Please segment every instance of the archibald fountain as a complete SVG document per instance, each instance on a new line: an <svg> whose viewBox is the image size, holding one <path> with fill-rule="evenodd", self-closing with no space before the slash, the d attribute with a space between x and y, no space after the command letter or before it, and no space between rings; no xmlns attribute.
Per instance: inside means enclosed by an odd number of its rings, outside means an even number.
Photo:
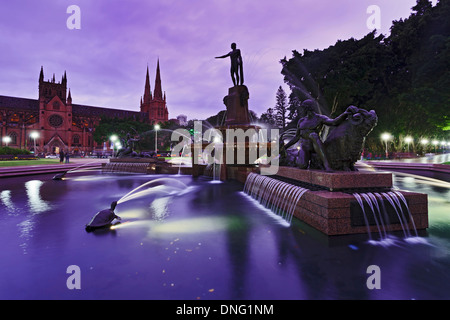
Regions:
<svg viewBox="0 0 450 320"><path fill-rule="evenodd" d="M428 227L428 214L427 195L418 193L393 190L392 174L384 172L362 172L357 170L355 164L360 157L365 138L377 124L378 119L374 110L369 111L355 106L349 106L344 112L333 119L317 112L319 106L316 101L309 99L302 102L298 111L299 117L295 133L291 139L287 139L287 135L282 134L280 138L268 137L266 130L250 123L248 106L249 90L244 84L242 55L234 42L229 53L215 58L231 57L231 76L233 83L223 101L226 107L226 117L224 123L214 129L214 134L221 139L213 143L205 143L202 138L199 143L189 141L192 159L192 175L196 177L204 173L207 165L198 163L198 156L208 151L210 164L221 168L218 178L223 181L233 179L245 183L244 192L285 219L288 223L295 217L329 236L336 235L368 233L370 238L373 233L383 238L391 231L403 231L406 237L414 235ZM155 159L139 159L133 154L132 145L136 140L128 135L127 141L129 147L110 166L134 166L138 172L149 173L159 173L158 168L163 165ZM268 158L268 164L263 164L256 159Z"/></svg>
<svg viewBox="0 0 450 320"><path fill-rule="evenodd" d="M317 112L318 105L313 99L303 101L298 111L302 115L298 121L295 136L285 144L283 134L279 142L279 156L277 156L278 146L259 140L260 144L266 144L263 149L269 154L272 162L279 161L275 165L278 170L270 175L263 171L266 166L249 161L252 144L247 142L241 148L245 153L245 163L241 163L222 161L223 166L221 179L235 179L245 182L244 191L267 207L280 214L288 221L294 216L306 223L328 235L337 235L363 233L379 234L382 239L390 231L403 231L406 237L428 227L428 210L426 194L392 190L392 174L383 172L360 172L354 165L361 156L365 138L377 124L378 119L374 110L369 111L351 105L340 115L333 119ZM259 130L262 128L250 125L248 106L249 90L243 83L243 64L240 51L233 42L231 52L218 58L230 57L233 86L224 100L227 109L225 126L216 128L225 134L226 129ZM228 152L238 153L239 142L223 140ZM237 160L235 156L226 158Z"/></svg>

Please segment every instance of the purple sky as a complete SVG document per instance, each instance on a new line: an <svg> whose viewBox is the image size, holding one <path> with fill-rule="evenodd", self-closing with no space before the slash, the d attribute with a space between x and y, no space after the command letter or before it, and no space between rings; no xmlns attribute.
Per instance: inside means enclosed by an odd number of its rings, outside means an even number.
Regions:
<svg viewBox="0 0 450 320"><path fill-rule="evenodd" d="M39 72L42 64L45 80L50 79L54 72L58 82L66 69L73 103L138 111L140 98L144 91L146 67L149 66L151 86L153 91L157 59L160 59L162 86L166 93L170 119L185 113L189 119L203 119L225 109L222 101L232 84L229 72L229 58L217 60L213 57L229 53L231 42L236 42L243 55L245 83L250 91L249 107L260 116L267 108L275 106L275 93L281 84L289 94L289 88L284 84L279 60L286 56L290 59L293 50L322 49L334 44L338 39L361 38L370 31L365 24L370 15L366 11L370 5L378 5L381 10L381 33L388 35L392 20L408 17L417 0L288 0L275 1L270 0L72 0L17 0L0 2L0 95L36 98ZM69 16L66 12L69 5L77 5L81 10L81 30L69 30L65 24Z"/></svg>

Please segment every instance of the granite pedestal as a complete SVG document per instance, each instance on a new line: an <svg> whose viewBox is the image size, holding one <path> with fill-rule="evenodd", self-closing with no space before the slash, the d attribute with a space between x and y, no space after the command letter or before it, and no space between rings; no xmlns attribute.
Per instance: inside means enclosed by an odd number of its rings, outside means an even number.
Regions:
<svg viewBox="0 0 450 320"><path fill-rule="evenodd" d="M364 233L368 232L361 207L353 195L355 193L377 192L381 194L385 192L390 192L392 187L392 174L380 172L371 173L355 172L328 172L312 170L304 170L288 167L280 167L276 178L292 180L293 184L296 182L311 190L303 194L295 209L294 216L309 225L329 236ZM401 225L394 208L384 199L384 205L390 218L385 227L387 232L396 231L402 231L404 227L409 230L423 230L428 228L428 212L427 195L419 193L403 191L399 192L405 197L412 218L409 217L406 206L401 206L407 221L406 227ZM371 217L372 213L370 207L365 203L365 210L369 219L369 228L371 233L378 234L382 226L377 226L376 221ZM277 195L272 199L277 199L279 190L273 190Z"/></svg>

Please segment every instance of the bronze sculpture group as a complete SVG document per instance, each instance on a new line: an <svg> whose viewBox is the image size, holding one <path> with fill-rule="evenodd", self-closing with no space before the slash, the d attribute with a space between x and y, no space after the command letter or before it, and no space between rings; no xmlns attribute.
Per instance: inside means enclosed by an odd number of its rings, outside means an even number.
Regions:
<svg viewBox="0 0 450 320"><path fill-rule="evenodd" d="M378 120L375 111L368 111L351 105L340 115L333 119L325 115L317 113L317 105L315 101L307 99L301 105L298 111L302 116L298 121L296 135L284 145L281 140L280 151L280 165L297 167L303 169L317 169L329 171L357 171L354 165L360 157L366 137L376 125ZM230 52L226 55L215 57L216 59L230 57L231 61L231 67L230 71L232 80L235 87L244 84L242 53L237 47L236 43L232 43ZM326 136L321 136L324 126L329 126ZM291 149L295 144L299 147ZM224 99L225 105L229 106Z"/></svg>
<svg viewBox="0 0 450 320"><path fill-rule="evenodd" d="M298 121L296 134L286 145L282 144L280 148L280 164L286 166L294 166L303 169L320 169L328 171L356 171L355 164L361 154L365 138L375 126L377 123L377 117L375 111L369 111L352 106L348 107L345 112L333 119L321 114L316 113L316 105L314 101L310 100L304 100L299 109L299 113L303 112L303 116ZM329 131L325 137L320 136L323 126L330 126ZM299 147L296 149L288 149L298 143Z"/></svg>

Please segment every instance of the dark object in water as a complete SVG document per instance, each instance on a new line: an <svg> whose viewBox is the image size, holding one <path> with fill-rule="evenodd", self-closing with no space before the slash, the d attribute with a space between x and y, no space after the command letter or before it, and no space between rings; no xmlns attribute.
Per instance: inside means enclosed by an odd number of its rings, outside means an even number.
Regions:
<svg viewBox="0 0 450 320"><path fill-rule="evenodd" d="M111 204L111 208L103 210L97 213L92 219L86 226L86 231L90 231L110 225L114 219L116 219L120 220L121 218L114 213L114 210L117 204L117 201L113 201Z"/></svg>
<svg viewBox="0 0 450 320"><path fill-rule="evenodd" d="M62 180L67 172L67 171L65 172L56 174L52 179L55 180Z"/></svg>

